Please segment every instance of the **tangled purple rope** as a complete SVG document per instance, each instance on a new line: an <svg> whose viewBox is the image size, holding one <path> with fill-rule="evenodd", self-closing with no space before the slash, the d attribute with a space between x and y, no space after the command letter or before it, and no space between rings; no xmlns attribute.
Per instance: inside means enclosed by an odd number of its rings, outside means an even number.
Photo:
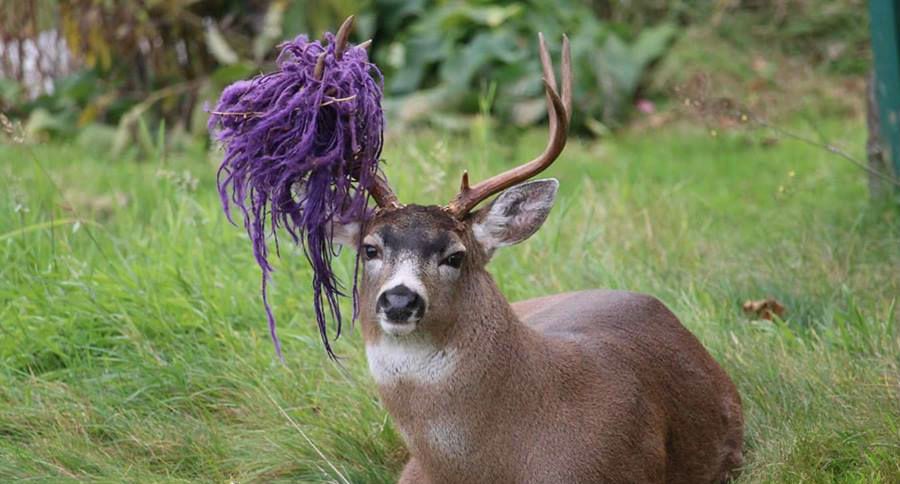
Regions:
<svg viewBox="0 0 900 484"><path fill-rule="evenodd" d="M278 254L277 228L282 227L303 250L312 267L313 302L320 335L329 357L334 358L326 327L326 311L336 324L336 338L341 334L341 318L338 297L345 294L331 267L336 251L329 228L333 220L339 223L364 220L370 215L367 207L368 195L377 173L383 140L384 118L381 106L383 78L363 47L348 46L339 58L335 56L335 36L327 32L324 45L303 35L281 45L277 63L278 70L247 81L238 81L224 89L215 110L211 112L208 127L214 138L224 146L225 157L218 171L218 190L228 219L233 223L232 206L239 208L258 263L262 270L262 296L276 353L281 357L281 346L276 333L276 322L267 297L267 283L272 272L266 238L271 233ZM352 293L355 318L358 298L355 270ZM324 69L317 73L315 64L323 52Z"/></svg>

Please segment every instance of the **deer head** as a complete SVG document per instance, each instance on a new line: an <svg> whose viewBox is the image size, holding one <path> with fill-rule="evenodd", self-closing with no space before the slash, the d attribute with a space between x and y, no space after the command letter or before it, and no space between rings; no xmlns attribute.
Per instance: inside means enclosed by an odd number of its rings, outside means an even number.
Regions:
<svg viewBox="0 0 900 484"><path fill-rule="evenodd" d="M540 35L539 40L549 118L549 140L545 151L529 162L471 186L467 174L463 173L460 191L446 206L403 206L383 178L378 179L371 193L379 208L373 220L363 225L354 224L335 227L334 237L338 242L360 248L363 272L359 304L361 319L367 340L381 335L402 336L418 333L440 338L447 338L459 320L460 309L478 298L478 282L487 276L485 266L496 248L520 243L536 232L548 215L557 191L558 181L551 179L525 182L548 167L559 155L565 146L571 110L571 65L568 39L563 39L562 89L560 94L544 39ZM503 192L485 208L472 211L480 202L499 192Z"/></svg>

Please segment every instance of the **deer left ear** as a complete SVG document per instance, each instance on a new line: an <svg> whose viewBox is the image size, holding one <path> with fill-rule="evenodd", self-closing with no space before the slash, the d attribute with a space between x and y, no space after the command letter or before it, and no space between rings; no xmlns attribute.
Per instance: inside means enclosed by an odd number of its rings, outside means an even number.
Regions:
<svg viewBox="0 0 900 484"><path fill-rule="evenodd" d="M475 237L490 257L496 248L513 245L525 240L535 233L545 221L554 203L558 189L559 183L557 179L543 179L523 183L508 189L501 193L489 206L478 211L472 215L472 226Z"/></svg>
<svg viewBox="0 0 900 484"><path fill-rule="evenodd" d="M349 247L355 250L359 246L360 240L361 224L358 222L342 223L333 222L331 226L331 234L333 242L340 245Z"/></svg>

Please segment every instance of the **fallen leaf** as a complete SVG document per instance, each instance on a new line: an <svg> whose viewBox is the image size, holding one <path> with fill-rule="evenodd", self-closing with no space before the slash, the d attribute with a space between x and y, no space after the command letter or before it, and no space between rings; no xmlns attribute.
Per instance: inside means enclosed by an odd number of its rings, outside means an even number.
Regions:
<svg viewBox="0 0 900 484"><path fill-rule="evenodd" d="M774 315L782 318L785 313L785 308L780 302L773 298L766 298L768 299L756 300L748 300L743 305L744 312L749 316L754 316L757 318L768 320L772 320Z"/></svg>

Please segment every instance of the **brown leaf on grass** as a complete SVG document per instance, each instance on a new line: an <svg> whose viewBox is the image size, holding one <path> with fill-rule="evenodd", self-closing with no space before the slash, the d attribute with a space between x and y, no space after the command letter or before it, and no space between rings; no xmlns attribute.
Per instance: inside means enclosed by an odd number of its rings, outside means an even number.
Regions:
<svg viewBox="0 0 900 484"><path fill-rule="evenodd" d="M746 315L760 319L771 320L773 319L773 315L782 318L785 313L785 308L780 302L773 298L766 298L768 299L756 300L748 300L743 305L743 309Z"/></svg>

